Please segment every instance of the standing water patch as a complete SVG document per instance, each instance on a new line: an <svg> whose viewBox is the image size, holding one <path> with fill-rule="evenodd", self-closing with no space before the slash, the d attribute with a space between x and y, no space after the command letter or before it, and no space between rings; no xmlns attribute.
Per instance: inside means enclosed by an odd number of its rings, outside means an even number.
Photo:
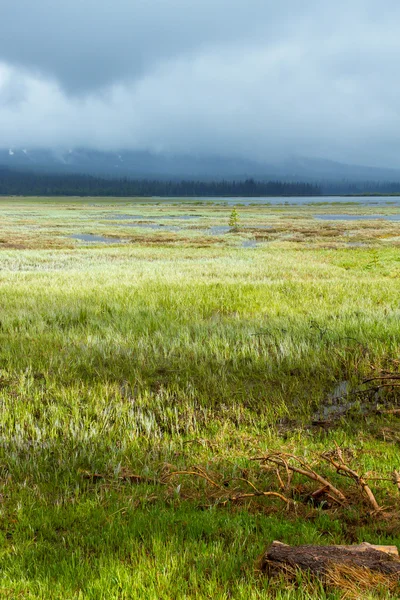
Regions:
<svg viewBox="0 0 400 600"><path fill-rule="evenodd" d="M166 225L155 223L140 222L142 223L129 222L131 223L116 223L116 226L125 227L141 228L148 229L158 230L173 231L179 231L181 227L170 225Z"/></svg>
<svg viewBox="0 0 400 600"><path fill-rule="evenodd" d="M144 215L115 214L111 215L105 215L105 218L115 220L164 220L162 219L169 220L173 219L182 220L187 220L196 219L201 217L201 215Z"/></svg>
<svg viewBox="0 0 400 600"><path fill-rule="evenodd" d="M319 220L342 220L346 221L369 220L379 220L396 221L400 220L400 214L390 215L384 215L380 214L372 215L363 215L341 214L328 214L324 215L320 214L316 214L312 216Z"/></svg>
<svg viewBox="0 0 400 600"><path fill-rule="evenodd" d="M208 229L208 233L209 233L212 235L222 235L227 233L232 229L228 226L213 226Z"/></svg>
<svg viewBox="0 0 400 600"><path fill-rule="evenodd" d="M124 240L117 238L106 237L98 235L90 234L73 234L69 236L70 238L85 242L100 243L106 243L110 244L117 243L122 243Z"/></svg>

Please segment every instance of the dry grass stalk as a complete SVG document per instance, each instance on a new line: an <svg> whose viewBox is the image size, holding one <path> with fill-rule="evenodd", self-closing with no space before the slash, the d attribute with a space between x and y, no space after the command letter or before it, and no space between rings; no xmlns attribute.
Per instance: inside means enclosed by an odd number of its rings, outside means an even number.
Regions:
<svg viewBox="0 0 400 600"><path fill-rule="evenodd" d="M390 597L389 595L399 592L399 582L397 577L377 572L373 572L369 569L341 564L337 564L331 566L325 575L325 587L339 589L343 592L342 600L364 600L367 596L367 594L373 592L374 594L380 589L382 599Z"/></svg>

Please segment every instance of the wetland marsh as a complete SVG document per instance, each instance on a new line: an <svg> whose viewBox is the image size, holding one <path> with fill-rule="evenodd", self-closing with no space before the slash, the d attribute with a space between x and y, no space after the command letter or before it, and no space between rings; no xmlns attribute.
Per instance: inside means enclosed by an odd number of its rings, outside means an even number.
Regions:
<svg viewBox="0 0 400 600"><path fill-rule="evenodd" d="M400 545L398 489L389 482L382 482L376 492L380 505L391 507L392 519L378 517L363 500L347 507L320 508L303 501L311 483L298 476L294 508L288 511L275 498L254 498L225 504L211 492L208 479L178 474L199 469L222 488L234 492L251 484L263 490L276 490L276 477L250 459L275 450L312 458L337 444L348 450L357 469L373 478L386 477L399 466L400 423L397 415L383 412L398 407L398 388L388 386L378 395L362 382L377 374L400 372L400 207L388 198L377 205L350 200L338 206L330 202L270 203L236 201L239 223L236 232L229 227L231 202L190 200L1 198L0 207L0 598L126 599L171 599L342 598L340 591L267 579L255 570L256 559L273 538L290 544L371 542ZM339 415L333 422L315 423L315 415L329 416ZM352 496L352 482L345 487Z"/></svg>

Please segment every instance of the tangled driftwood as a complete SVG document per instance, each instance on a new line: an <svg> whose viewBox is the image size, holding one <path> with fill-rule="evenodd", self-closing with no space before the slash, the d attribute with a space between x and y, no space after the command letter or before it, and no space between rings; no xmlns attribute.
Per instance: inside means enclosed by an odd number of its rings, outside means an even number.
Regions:
<svg viewBox="0 0 400 600"><path fill-rule="evenodd" d="M280 486L290 490L292 478L292 473L298 473L322 485L314 494L315 498L325 493L332 499L341 504L347 503L346 495L308 464L305 460L292 454L282 453L271 453L261 457L252 459L260 462L261 466L268 469L271 464L275 466L275 470ZM286 472L287 478L286 484L283 485L281 471Z"/></svg>
<svg viewBox="0 0 400 600"><path fill-rule="evenodd" d="M279 453L269 453L262 457L257 457L251 460L259 461L262 468L275 471L280 488L287 491L291 488L292 474L297 473L321 485L307 497L312 504L324 499L340 505L349 504L349 499L346 493L333 484L329 476L323 476L312 466L302 458L292 454L277 452ZM368 502L375 512L384 510L377 501L367 480L384 481L394 483L400 492L400 474L395 470L390 477L368 477L349 467L344 458L344 452L337 444L334 450L323 453L318 457L334 468L337 474L351 479L361 494ZM283 482L283 477L286 472L286 483Z"/></svg>
<svg viewBox="0 0 400 600"><path fill-rule="evenodd" d="M240 491L233 494L227 494L226 486L227 482L224 481L225 486L216 482L201 468L197 466L189 470L168 472L164 474L161 482L165 483L172 478L176 476L195 476L204 479L214 487L219 494L217 496L218 500L221 505L225 505L231 502L236 502L241 500L254 498L257 497L274 497L279 499L286 503L288 508L290 504L290 499L289 499L281 493L274 491L264 491L260 490L250 481L244 478L235 478L231 481L243 481L252 491Z"/></svg>
<svg viewBox="0 0 400 600"><path fill-rule="evenodd" d="M276 498L286 503L287 509L294 505L295 501L301 501L314 506L323 506L327 508L334 506L346 506L361 500L367 501L374 513L383 512L384 508L378 503L368 481L381 481L393 483L400 492L400 474L395 470L390 476L382 477L371 477L357 471L347 464L348 456L352 454L341 449L337 444L333 450L320 454L312 464L301 457L291 454L279 452L268 453L263 456L250 459L259 463L261 469L271 473L276 477L278 485L274 488L269 478L268 489L250 480L248 476L219 481L219 477L215 476L211 477L203 468L196 466L186 470L176 470L170 469L163 473L160 482L166 484L174 478L181 476L189 476L203 479L212 487L207 496L221 505L225 505L229 503L264 497ZM293 477L296 473L317 484L316 489L299 494L298 489L305 486L294 484ZM352 489L347 488L341 489L331 478L336 474L351 480L354 485ZM321 475L322 467L321 462L325 463L331 468L328 474Z"/></svg>

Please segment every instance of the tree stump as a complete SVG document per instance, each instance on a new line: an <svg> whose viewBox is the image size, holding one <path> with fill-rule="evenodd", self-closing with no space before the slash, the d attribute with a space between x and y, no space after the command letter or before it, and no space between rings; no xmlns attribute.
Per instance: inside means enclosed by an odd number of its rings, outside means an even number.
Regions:
<svg viewBox="0 0 400 600"><path fill-rule="evenodd" d="M400 560L398 551L395 546L375 546L365 542L359 545L347 546L321 546L313 545L291 546L274 541L264 554L261 560L261 569L271 575L280 570L299 569L309 572L318 576L326 575L330 569L337 566L356 567L396 577L400 580Z"/></svg>

